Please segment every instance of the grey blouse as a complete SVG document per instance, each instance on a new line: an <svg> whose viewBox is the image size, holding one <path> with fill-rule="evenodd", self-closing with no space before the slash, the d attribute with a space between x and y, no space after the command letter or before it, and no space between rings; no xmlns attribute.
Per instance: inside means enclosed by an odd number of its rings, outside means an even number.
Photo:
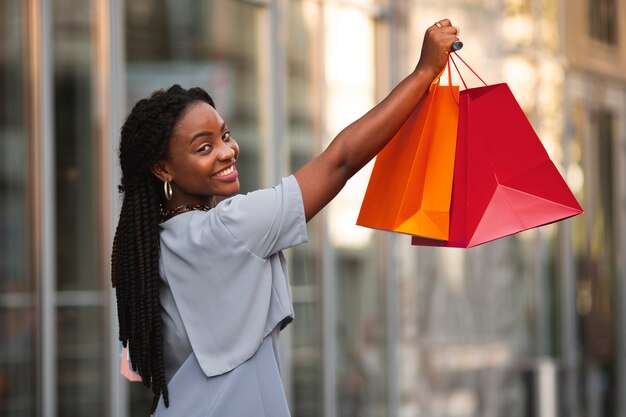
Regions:
<svg viewBox="0 0 626 417"><path fill-rule="evenodd" d="M307 242L306 224L300 188L294 176L283 178L278 186L232 197L218 204L216 208L207 212L194 211L175 216L161 225L160 274L162 278L160 292L163 325L165 370L170 396L170 409L166 414L161 400L156 415L191 415L175 413L172 405L180 401L183 395L188 400L193 391L189 386L194 377L212 384L211 392L222 391L216 387L220 379L233 379L226 375L249 360L277 361L276 351L278 330L294 318L286 262L281 250ZM272 353L255 358L256 353L264 351ZM262 372L260 377L267 377L269 372ZM220 415L231 415L226 411L222 411ZM204 410L202 415L213 415ZM180 373L188 374L185 378Z"/></svg>

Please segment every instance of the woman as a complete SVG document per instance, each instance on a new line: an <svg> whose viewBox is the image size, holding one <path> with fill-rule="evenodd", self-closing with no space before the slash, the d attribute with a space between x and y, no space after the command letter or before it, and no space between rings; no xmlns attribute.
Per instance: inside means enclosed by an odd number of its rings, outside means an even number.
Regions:
<svg viewBox="0 0 626 417"><path fill-rule="evenodd" d="M277 348L278 332L292 320L293 314L285 261L280 251L307 241L306 223L334 198L349 179L381 150L411 113L446 63L459 31L445 18L426 30L420 60L414 71L379 104L340 133L324 152L273 188L240 195L236 164L239 148L208 94L197 87L188 90L175 86L138 101L121 130L120 157L124 198L112 252L112 282L116 290L121 342L129 347L131 364L154 394L152 412L160 416L237 416L260 415L279 417L290 416L280 378ZM216 205L214 197L230 197Z"/></svg>

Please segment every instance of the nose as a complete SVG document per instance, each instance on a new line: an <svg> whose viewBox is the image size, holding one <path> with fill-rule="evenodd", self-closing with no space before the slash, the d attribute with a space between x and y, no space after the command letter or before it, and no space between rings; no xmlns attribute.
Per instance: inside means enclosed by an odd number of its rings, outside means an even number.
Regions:
<svg viewBox="0 0 626 417"><path fill-rule="evenodd" d="M237 153L236 149L236 145L234 146L228 143L223 143L221 147L220 146L219 159L222 160L227 160L235 158L235 157Z"/></svg>

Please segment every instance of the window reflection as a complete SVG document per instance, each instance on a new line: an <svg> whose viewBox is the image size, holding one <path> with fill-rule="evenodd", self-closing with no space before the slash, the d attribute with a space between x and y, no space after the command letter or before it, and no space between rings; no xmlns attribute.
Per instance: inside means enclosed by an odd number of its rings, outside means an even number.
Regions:
<svg viewBox="0 0 626 417"><path fill-rule="evenodd" d="M342 191L328 207L328 233L335 250L334 283L337 316L334 331L337 339L336 352L326 352L336 356L337 403L338 415L342 417L387 416L386 382L387 368L384 326L386 310L384 284L386 273L380 266L381 258L378 254L377 240L372 238L372 230L355 226L357 216L369 176L368 170L362 170L349 181ZM375 49L375 25L371 14L356 5L329 3L325 8L325 38L325 75L328 85L325 106L329 139L350 123L367 112L375 103L376 70Z"/></svg>
<svg viewBox="0 0 626 417"><path fill-rule="evenodd" d="M588 115L592 131L591 152L587 157L591 159L589 165L593 170L587 174L586 178L592 185L585 189L584 202L591 226L583 240L584 242L577 254L578 262L577 308L579 316L579 331L582 349L581 372L585 382L584 388L583 407L591 415L613 415L616 408L616 349L617 345L616 322L617 307L615 298L618 274L618 252L615 214L613 210L615 203L614 136L614 114L607 109L599 109Z"/></svg>
<svg viewBox="0 0 626 417"><path fill-rule="evenodd" d="M225 0L199 2L190 0L172 1L160 1L138 0L126 3L127 96L128 110L140 99L161 88L166 88L177 83L186 88L197 86L204 88L214 99L218 111L228 124L241 149L239 157L241 192L259 188L260 160L259 156L261 139L259 111L258 55L260 51L257 20L258 9L240 2Z"/></svg>
<svg viewBox="0 0 626 417"><path fill-rule="evenodd" d="M54 91L54 150L56 223L57 285L55 297L57 308L57 376L56 385L58 416L64 417L89 415L93 417L104 416L107 400L105 392L106 379L102 377L106 368L104 345L104 310L102 306L102 288L104 281L100 272L98 217L99 196L101 192L96 186L100 167L92 104L95 69L92 63L94 54L93 19L93 3L89 0L56 0L52 5Z"/></svg>
<svg viewBox="0 0 626 417"><path fill-rule="evenodd" d="M36 414L36 364L35 351L37 330L34 288L31 277L30 265L31 261L28 238L31 232L28 199L30 177L28 151L29 136L26 112L27 78L28 71L25 56L26 45L23 35L26 31L24 2L20 0L0 1L0 336L0 417L28 417Z"/></svg>
<svg viewBox="0 0 626 417"><path fill-rule="evenodd" d="M615 45L617 42L617 20L618 16L617 9L617 0L587 0L587 4L589 28L589 35L594 39L609 45Z"/></svg>
<svg viewBox="0 0 626 417"><path fill-rule="evenodd" d="M533 358L543 346L538 341L541 306L536 294L543 289L544 278L536 272L535 265L538 240L528 237L522 239L518 236L499 240L468 250L453 250L438 248L419 248L410 252L418 267L409 272L401 287L401 336L402 360L399 371L406 385L402 405L406 410L418 409L426 415L449 416L509 415L513 409L515 415L534 415L537 370L534 366Z"/></svg>
<svg viewBox="0 0 626 417"><path fill-rule="evenodd" d="M94 417L105 415L105 394L104 387L105 363L102 359L105 355L102 337L104 330L101 322L102 310L98 305L94 307L62 307L58 309L58 388L58 398L59 416Z"/></svg>
<svg viewBox="0 0 626 417"><path fill-rule="evenodd" d="M3 287L0 296L0 325L0 332L2 332L2 343L0 343L0 416L7 417L24 417L34 415L36 411L35 366L34 350L36 333L34 308L28 306L22 308L15 306L6 307L10 299L14 299L19 296L6 291L7 287ZM32 298L26 304L32 304Z"/></svg>
<svg viewBox="0 0 626 417"><path fill-rule="evenodd" d="M292 290L296 320L292 327L293 336L291 358L292 387L291 410L294 417L316 417L321 415L323 409L322 386L322 355L320 278L319 229L321 220L317 218L308 225L309 243L290 249L290 275L292 282ZM290 156L289 171L294 172L319 152L321 144L319 125L320 121L319 102L320 47L318 34L320 29L320 5L313 1L293 1L288 3L287 40L288 83L287 90L288 132L286 136L289 142Z"/></svg>
<svg viewBox="0 0 626 417"><path fill-rule="evenodd" d="M337 333L338 345L337 359L338 369L338 384L339 416L348 417L386 416L386 374L384 316L384 292L379 271L369 263L367 259L375 259L377 254L372 250L366 258L361 251L353 253L345 252L339 257L337 269Z"/></svg>

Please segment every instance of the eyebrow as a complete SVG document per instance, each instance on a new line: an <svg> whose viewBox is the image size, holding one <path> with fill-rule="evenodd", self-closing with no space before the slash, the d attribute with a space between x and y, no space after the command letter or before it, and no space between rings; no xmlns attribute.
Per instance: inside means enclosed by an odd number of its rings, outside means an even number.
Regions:
<svg viewBox="0 0 626 417"><path fill-rule="evenodd" d="M194 140L200 137L209 136L207 137L212 137L214 136L213 132L207 131L203 131L194 135L190 140L189 144L192 144ZM226 124L227 123L223 122L221 128L220 127L220 132L225 130L226 126Z"/></svg>

